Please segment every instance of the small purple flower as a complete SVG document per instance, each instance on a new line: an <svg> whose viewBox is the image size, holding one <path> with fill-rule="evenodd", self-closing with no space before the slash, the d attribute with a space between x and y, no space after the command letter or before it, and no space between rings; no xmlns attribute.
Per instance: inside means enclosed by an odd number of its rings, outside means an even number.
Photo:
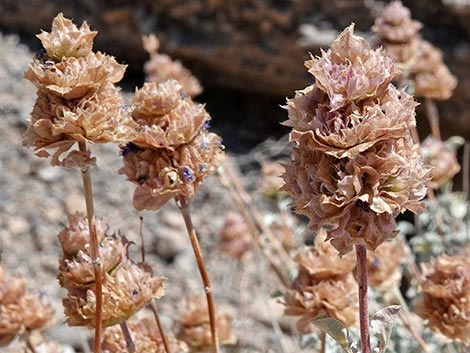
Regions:
<svg viewBox="0 0 470 353"><path fill-rule="evenodd" d="M182 174L184 179L187 181L192 182L194 182L195 181L195 177L193 172L189 167L185 167Z"/></svg>
<svg viewBox="0 0 470 353"><path fill-rule="evenodd" d="M207 130L211 127L210 122L210 121L207 121L205 122L203 127L205 127L203 128Z"/></svg>
<svg viewBox="0 0 470 353"><path fill-rule="evenodd" d="M199 167L199 173L202 173L207 167L207 163L201 163Z"/></svg>

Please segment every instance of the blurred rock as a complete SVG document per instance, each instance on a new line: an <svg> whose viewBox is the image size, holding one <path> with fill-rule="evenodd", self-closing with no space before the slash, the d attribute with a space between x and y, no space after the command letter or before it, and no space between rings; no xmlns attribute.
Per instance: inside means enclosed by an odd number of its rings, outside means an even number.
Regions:
<svg viewBox="0 0 470 353"><path fill-rule="evenodd" d="M15 217L9 218L7 227L11 235L18 235L23 234L28 232L30 228L29 222L24 218L20 216Z"/></svg>
<svg viewBox="0 0 470 353"><path fill-rule="evenodd" d="M164 209L160 219L163 225L154 231L154 251L160 258L168 262L172 262L176 256L184 250L191 247L181 215L176 211Z"/></svg>

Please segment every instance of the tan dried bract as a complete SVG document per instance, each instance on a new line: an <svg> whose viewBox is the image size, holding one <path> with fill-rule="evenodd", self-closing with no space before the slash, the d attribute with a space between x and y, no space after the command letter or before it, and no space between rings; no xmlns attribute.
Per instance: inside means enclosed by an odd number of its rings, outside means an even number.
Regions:
<svg viewBox="0 0 470 353"><path fill-rule="evenodd" d="M0 347L9 344L16 336L24 333L43 328L53 320L53 312L51 307L47 305L36 295L26 292L26 284L24 279L7 275L3 267L0 265Z"/></svg>
<svg viewBox="0 0 470 353"><path fill-rule="evenodd" d="M148 318L145 318L140 320L127 322L128 327L135 345L135 353L166 353L160 333L155 321ZM120 327L116 325L106 328L103 333L103 340L102 349L104 353L128 353L128 349ZM173 353L185 353L189 351L187 345L183 342L171 336L165 336L169 345L169 351Z"/></svg>
<svg viewBox="0 0 470 353"><path fill-rule="evenodd" d="M394 68L392 59L385 55L382 49L372 50L366 40L353 34L355 25L351 25L341 33L331 45L331 49L326 52L322 52L322 56L306 62L306 66L311 74L316 77L316 86L328 95L330 110L333 111L343 107L353 101L357 102L381 96L387 89L392 80L399 72Z"/></svg>
<svg viewBox="0 0 470 353"><path fill-rule="evenodd" d="M91 32L85 23L79 30L70 20L64 19L60 13L53 22L53 31L49 34L45 32L39 35L48 55L38 55L25 73L25 77L37 86L37 99L31 117L31 123L24 136L23 145L34 148L39 157L52 157L51 164L66 167L82 167L95 163L89 151L82 149L70 151L77 142L101 143L126 141L133 138L132 134L136 125L124 110L119 90L113 85L122 79L126 66L118 63L113 57L91 51L92 42L96 32Z"/></svg>
<svg viewBox="0 0 470 353"><path fill-rule="evenodd" d="M326 226L328 238L342 255L353 249L354 244L362 243L372 250L382 243L396 235L394 217L407 209L417 213L424 208L420 201L426 194L426 183L429 171L424 166L417 146L413 141L410 130L415 125L414 112L416 104L406 92L398 90L390 84L396 73L391 59L384 55L383 50L372 50L364 39L353 35L353 26L349 26L334 42L328 52L323 52L321 58L311 60L307 65L316 79L316 84L297 92L295 98L288 101L289 120L284 124L293 127L289 140L293 143L291 163L286 167L284 190L293 196L292 205L297 212L308 217L310 229L317 232L322 225Z"/></svg>
<svg viewBox="0 0 470 353"><path fill-rule="evenodd" d="M134 264L129 260L120 264L115 270L110 273L105 273L103 284L103 304L102 321L103 327L111 326L126 320L145 305L151 300L161 298L164 294L163 278L159 277L153 277L151 269L144 264ZM84 291L76 292L69 292L69 295L63 300L64 312L67 317L67 322L69 326L86 326L91 328L95 326L95 317L96 303L95 288L94 286Z"/></svg>
<svg viewBox="0 0 470 353"><path fill-rule="evenodd" d="M182 86L184 90L189 96L194 97L202 93L202 87L196 77L193 76L190 71L183 66L181 62L172 60L168 55L158 53L160 43L158 39L154 34L142 37L144 49L150 54L150 60L145 63L144 70L147 76L146 81L160 83L170 79L173 79L179 82Z"/></svg>
<svg viewBox="0 0 470 353"><path fill-rule="evenodd" d="M88 221L84 214L76 212L68 217L68 225L59 233L58 237L62 250L66 255L71 257L79 252L79 250L88 250L90 239L89 226ZM93 221L93 225L96 233L97 239L100 243L103 240L109 227L104 221L95 218Z"/></svg>
<svg viewBox="0 0 470 353"><path fill-rule="evenodd" d="M207 308L207 299L203 296L199 296L186 299L181 302L179 306L179 316L176 323L177 331L176 337L185 342L191 347L209 347L212 343L209 316ZM217 314L216 322L220 344L227 345L236 344L236 337L233 331L232 322L232 317L228 314Z"/></svg>
<svg viewBox="0 0 470 353"><path fill-rule="evenodd" d="M329 279L317 280L307 275L299 275L293 285L292 289L286 292L283 302L285 306L284 314L288 316L299 316L296 327L300 333L307 333L312 331L313 325L309 322L320 314L325 314L329 317L334 318L338 320L347 327L356 325L358 313L357 284L352 274L349 274Z"/></svg>
<svg viewBox="0 0 470 353"><path fill-rule="evenodd" d="M298 265L299 271L298 277L305 276L313 280L325 280L339 277L347 275L352 272L356 264L354 255L350 253L344 256L340 257L338 252L327 240L326 230L322 229L315 235L314 245L306 248L295 257L295 261Z"/></svg>
<svg viewBox="0 0 470 353"><path fill-rule="evenodd" d="M421 150L425 163L431 166L431 179L428 184L430 188L436 189L448 182L452 180L455 175L460 171L460 166L457 160L456 152L443 141L437 140L430 136L425 139L421 144Z"/></svg>
<svg viewBox="0 0 470 353"><path fill-rule="evenodd" d="M134 108L132 114L133 119L138 123L137 127L136 136L132 142L139 146L147 148L173 148L182 144L188 143L198 134L205 124L210 118L203 105L194 102L187 96L182 87L176 80L169 80L160 84L154 83L145 83L141 89L137 90L132 101Z"/></svg>
<svg viewBox="0 0 470 353"><path fill-rule="evenodd" d="M420 22L412 20L410 10L404 6L400 1L391 1L384 9L380 17L376 19L373 29L382 39L388 42L399 43L406 43L412 41L417 35L422 26Z"/></svg>
<svg viewBox="0 0 470 353"><path fill-rule="evenodd" d="M99 242L101 266L103 273L103 306L102 321L104 327L119 323L127 319L151 300L159 298L164 295L163 277L154 277L151 269L143 263L136 263L129 259L128 250L130 243L124 236L106 235L107 224L102 221L94 220L93 224ZM58 278L60 285L68 291L68 295L63 301L67 323L71 326L83 326L94 327L95 323L96 300L95 293L96 288L94 268L91 253L88 224L84 215L77 213L69 217L69 225L58 235L65 255L59 261L59 273Z"/></svg>
<svg viewBox="0 0 470 353"><path fill-rule="evenodd" d="M423 271L424 279L420 281L421 292L421 296L415 306L415 310L418 315L426 321L427 326L436 332L452 340L460 342L467 347L470 346L470 302L470 252L468 247L466 253L459 256L453 256L443 255L434 259L429 263L423 265Z"/></svg>
<svg viewBox="0 0 470 353"><path fill-rule="evenodd" d="M218 243L218 249L229 256L239 260L252 248L252 241L248 227L242 217L238 214L230 212L225 215L224 224L218 235L219 242Z"/></svg>
<svg viewBox="0 0 470 353"><path fill-rule="evenodd" d="M151 209L158 209L169 200L177 195L191 199L198 187L205 178L214 173L221 162L224 155L220 137L215 134L203 131L187 144L181 145L173 150L165 149L153 149L149 148L141 149L131 144L124 148L123 155L124 166L118 172L126 175L130 181L138 185L134 195L133 203L136 210Z"/></svg>
<svg viewBox="0 0 470 353"><path fill-rule="evenodd" d="M423 39L418 41L417 54L417 59L415 64L411 70L411 77L414 82L415 95L440 100L447 100L452 94L454 89L457 85L457 79L451 73L443 61L442 56L442 52L431 44Z"/></svg>
<svg viewBox="0 0 470 353"><path fill-rule="evenodd" d="M41 34L37 35L46 51L48 56L57 60L61 60L65 57L81 57L85 56L91 52L94 38L98 33L95 31L91 31L87 23L85 21L79 29L71 20L64 17L62 13L59 13L54 19L52 23L52 29L50 33L43 31Z"/></svg>
<svg viewBox="0 0 470 353"><path fill-rule="evenodd" d="M373 251L369 251L367 255L368 267L368 282L371 287L375 288L381 292L387 293L399 287L402 276L401 264L407 261L409 254L402 240L400 239L395 239L390 242L385 242L380 245Z"/></svg>

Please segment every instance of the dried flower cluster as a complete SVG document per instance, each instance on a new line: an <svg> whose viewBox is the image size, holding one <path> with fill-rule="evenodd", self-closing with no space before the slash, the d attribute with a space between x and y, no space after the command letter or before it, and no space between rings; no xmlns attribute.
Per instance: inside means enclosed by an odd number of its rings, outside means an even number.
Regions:
<svg viewBox="0 0 470 353"><path fill-rule="evenodd" d="M402 240L400 239L396 239L390 242L384 242L373 251L369 251L367 255L368 267L368 282L370 286L375 288L381 292L385 293L394 288L399 288L401 279L402 277L401 264L405 262L409 254Z"/></svg>
<svg viewBox="0 0 470 353"><path fill-rule="evenodd" d="M135 346L135 353L166 353L160 333L155 321L147 318L141 319L142 320L128 322L128 326ZM104 353L127 353L128 349L120 327L116 325L115 326L109 327L103 332L103 344L102 348ZM188 348L185 343L176 339L177 338L166 336L170 352L175 353L184 353L188 352Z"/></svg>
<svg viewBox="0 0 470 353"><path fill-rule="evenodd" d="M450 72L447 67L443 62L442 56L442 52L430 43L420 37L419 32L423 24L413 20L412 21L409 9L402 5L401 1L394 1L386 6L381 16L377 18L373 29L379 36L382 44L388 53L395 61L398 67L404 70L413 85L415 95L442 100L449 98L457 83L456 79Z"/></svg>
<svg viewBox="0 0 470 353"><path fill-rule="evenodd" d="M247 226L241 215L234 213L228 213L225 217L224 224L218 236L219 240L218 247L221 251L229 256L239 260L252 248L252 240Z"/></svg>
<svg viewBox="0 0 470 353"><path fill-rule="evenodd" d="M160 83L170 79L175 79L182 85L185 92L192 97L194 97L202 93L202 87L196 77L193 76L190 71L183 66L181 62L172 60L168 55L158 53L160 43L158 39L153 33L148 36L143 36L143 44L144 48L150 55L150 60L145 64L144 69L147 76L146 81Z"/></svg>
<svg viewBox="0 0 470 353"><path fill-rule="evenodd" d="M392 1L384 9L380 17L377 18L373 27L373 31L377 33L381 40L381 43L387 52L393 59L397 67L404 70L409 70L416 60L416 52L419 40L418 33L422 26L420 22L411 19L411 14L409 9L402 5L401 1Z"/></svg>
<svg viewBox="0 0 470 353"><path fill-rule="evenodd" d="M43 303L39 297L26 291L26 283L24 279L7 275L3 267L0 265L0 347L8 344L17 336L30 331L42 328L53 319L53 312L51 308Z"/></svg>
<svg viewBox="0 0 470 353"><path fill-rule="evenodd" d="M421 153L426 164L431 166L431 179L428 185L431 188L436 189L448 182L452 180L455 175L460 171L460 166L458 163L455 150L447 143L436 139L430 136L421 143Z"/></svg>
<svg viewBox="0 0 470 353"><path fill-rule="evenodd" d="M406 92L398 90L390 83L397 73L390 58L380 49L372 50L364 39L354 35L352 24L333 42L329 51L305 64L316 79L315 84L297 92L293 99L288 100L289 120L284 124L293 128L289 139L293 143L291 163L286 168L284 189L290 193L294 200L292 204L296 212L308 216L310 229L315 232L323 225L328 226L328 237L341 254L348 253L356 243L364 243L368 249L373 249L396 234L394 217L407 209L417 213L423 208L420 201L426 194L426 182L428 171L423 165L418 146L413 141L410 130L415 124L415 102Z"/></svg>
<svg viewBox="0 0 470 353"><path fill-rule="evenodd" d="M470 346L470 266L469 248L465 254L458 256L453 256L443 255L432 260L428 263L423 265L423 275L426 277L420 282L421 290L421 297L415 306L415 310L418 315L425 319L429 328L449 338L460 342L467 346Z"/></svg>
<svg viewBox="0 0 470 353"><path fill-rule="evenodd" d="M108 228L105 222L95 219L94 224L99 242L103 273L103 310L102 317L103 327L114 325L128 318L154 298L158 299L164 295L163 277L153 277L151 269L145 263L134 263L128 256L128 248L130 244L125 237L105 234ZM90 252L88 220L78 212L69 217L69 225L60 232L59 237L64 256L59 260L60 270L58 277L60 285L68 291L68 296L63 300L64 310L67 317L67 323L71 326L83 326L94 327L96 306L94 270Z"/></svg>
<svg viewBox="0 0 470 353"><path fill-rule="evenodd" d="M414 84L414 95L441 100L445 100L449 98L457 84L457 80L450 72L448 68L443 61L442 52L431 44L423 39L421 39L418 44L416 64L413 67L411 73L411 78Z"/></svg>
<svg viewBox="0 0 470 353"><path fill-rule="evenodd" d="M118 172L126 175L130 181L137 185L133 201L134 207L138 210L148 209L152 210L158 209L174 196L181 196L190 199L194 194L202 180L214 172L223 158L223 147L220 137L208 131L210 117L201 104L194 103L184 92L181 85L176 80L170 80L159 84L155 83L146 83L142 89L136 91L133 102L134 108L131 116L139 124L134 133L136 137L121 150L125 166Z"/></svg>
<svg viewBox="0 0 470 353"><path fill-rule="evenodd" d="M212 342L206 298L202 296L184 299L179 306L179 315L176 323L177 333L177 338L187 343L190 347L199 349L211 346ZM217 314L216 321L219 340L220 344L230 345L236 343L236 337L233 331L232 324L232 317L228 314Z"/></svg>
<svg viewBox="0 0 470 353"><path fill-rule="evenodd" d="M51 33L43 32L38 36L45 50L38 54L24 76L38 87L36 103L31 114L31 123L24 137L24 145L34 148L39 157L50 157L48 150L56 150L52 155L51 164L67 167L84 166L95 162L89 152L82 150L73 150L61 159L62 154L70 150L76 142L89 142L96 143L121 141L128 137L128 129L133 123L122 109L122 102L119 90L114 84L122 79L126 67L117 63L113 57L97 52L92 52L93 40L97 33L90 30L89 26L85 23L79 28L60 13L53 21Z"/></svg>
<svg viewBox="0 0 470 353"><path fill-rule="evenodd" d="M355 264L355 259L351 253L339 258L337 250L326 240L326 234L323 230L316 235L314 246L307 248L294 259L298 265L298 274L291 289L287 291L284 297L285 315L300 317L296 324L297 329L302 333L310 332L312 328L310 320L323 313L342 322L347 328L356 324L358 312L358 304L356 292L357 284L352 274Z"/></svg>

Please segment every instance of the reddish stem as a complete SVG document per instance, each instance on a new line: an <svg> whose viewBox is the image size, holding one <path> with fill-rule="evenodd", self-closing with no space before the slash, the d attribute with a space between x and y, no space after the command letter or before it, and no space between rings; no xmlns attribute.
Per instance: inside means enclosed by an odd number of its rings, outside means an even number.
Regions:
<svg viewBox="0 0 470 353"><path fill-rule="evenodd" d="M102 274L101 261L99 253L98 241L96 231L93 222L94 213L93 198L90 168L87 166L81 168L82 177L88 222L91 247L91 256L93 264L95 279L95 295L96 299L95 318L95 331L93 353L101 353L101 343L102 321L102 305L103 301L102 292ZM87 152L86 142L78 142L80 152Z"/></svg>
<svg viewBox="0 0 470 353"><path fill-rule="evenodd" d="M157 324L162 340L164 348L166 353L171 353L167 339L166 335L164 331L160 320L159 317L156 305L153 301L150 301L150 306Z"/></svg>
<svg viewBox="0 0 470 353"><path fill-rule="evenodd" d="M361 344L361 353L370 353L370 339L369 328L368 305L367 290L368 292L367 267L367 252L366 248L364 244L356 244L357 270L357 278L359 293L359 310L360 322Z"/></svg>
<svg viewBox="0 0 470 353"><path fill-rule="evenodd" d="M189 210L188 201L183 197L178 197L176 202L182 214L195 256L198 267L202 280L207 300L211 333L213 353L219 353L219 343L216 322L216 312L214 296L213 296L211 283L204 262L201 249L199 243L196 232L193 226Z"/></svg>

